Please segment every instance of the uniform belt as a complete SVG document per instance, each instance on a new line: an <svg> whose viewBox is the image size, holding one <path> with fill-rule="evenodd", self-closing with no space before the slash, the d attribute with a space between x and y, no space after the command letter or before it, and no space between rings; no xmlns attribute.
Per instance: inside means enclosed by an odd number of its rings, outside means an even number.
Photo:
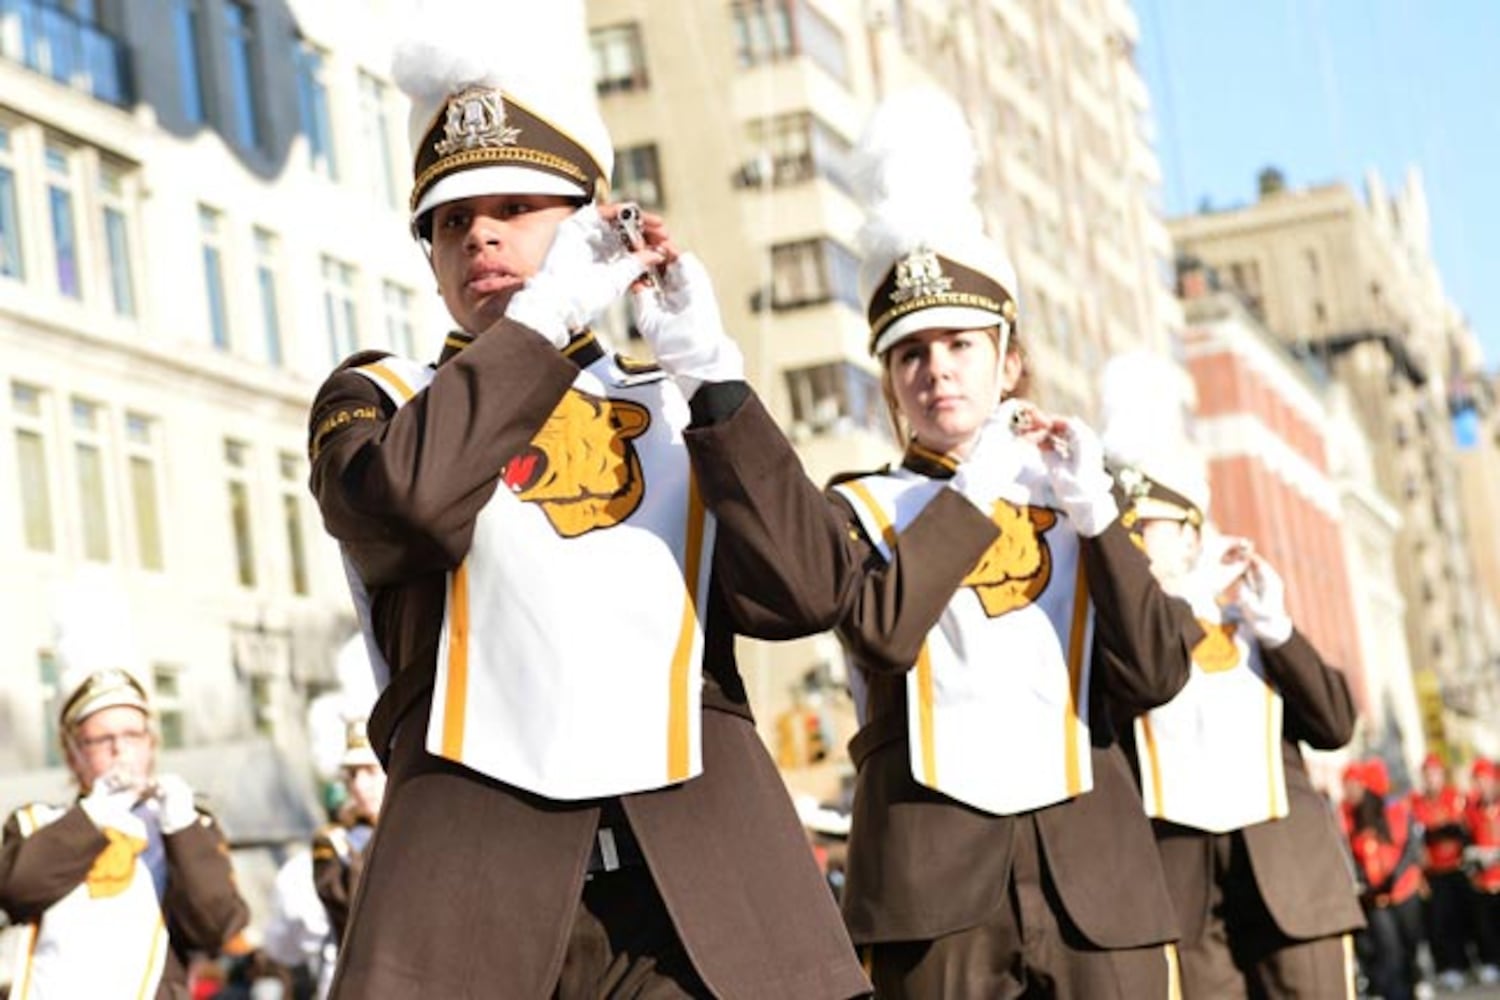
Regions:
<svg viewBox="0 0 1500 1000"><path fill-rule="evenodd" d="M587 871L589 876L616 871L625 868L644 865L644 859L639 846L628 826L615 826L600 826L595 834L589 858Z"/></svg>

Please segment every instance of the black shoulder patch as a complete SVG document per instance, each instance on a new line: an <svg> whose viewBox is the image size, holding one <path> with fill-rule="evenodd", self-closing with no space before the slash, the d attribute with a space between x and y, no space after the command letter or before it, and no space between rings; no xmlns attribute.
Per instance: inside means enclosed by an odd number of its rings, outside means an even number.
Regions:
<svg viewBox="0 0 1500 1000"><path fill-rule="evenodd" d="M892 466L888 463L878 469L871 471L856 471L837 473L828 480L825 489L830 489L841 484L875 474L889 474Z"/></svg>

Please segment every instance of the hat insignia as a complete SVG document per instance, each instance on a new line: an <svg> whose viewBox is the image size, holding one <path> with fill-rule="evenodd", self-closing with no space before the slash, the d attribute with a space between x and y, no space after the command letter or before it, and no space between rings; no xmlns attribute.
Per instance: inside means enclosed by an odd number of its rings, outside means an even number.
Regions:
<svg viewBox="0 0 1500 1000"><path fill-rule="evenodd" d="M435 143L434 148L439 156L447 156L459 151L481 148L496 148L517 145L520 129L507 125L503 105L503 96L499 89L480 87L469 87L451 98L447 105L443 139Z"/></svg>
<svg viewBox="0 0 1500 1000"><path fill-rule="evenodd" d="M1124 493L1133 500L1138 500L1149 495L1150 485L1146 477L1137 469L1133 467L1125 467L1119 471L1117 478Z"/></svg>
<svg viewBox="0 0 1500 1000"><path fill-rule="evenodd" d="M889 297L893 303L903 303L913 299L944 294L952 288L953 280L943 275L939 256L930 249L919 247L900 260L896 266L895 289Z"/></svg>

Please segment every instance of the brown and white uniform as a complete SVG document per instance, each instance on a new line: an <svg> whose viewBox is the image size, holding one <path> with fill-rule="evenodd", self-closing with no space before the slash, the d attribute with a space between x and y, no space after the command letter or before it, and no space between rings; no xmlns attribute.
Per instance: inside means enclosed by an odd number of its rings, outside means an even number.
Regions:
<svg viewBox="0 0 1500 1000"><path fill-rule="evenodd" d="M1364 924L1350 867L1340 843L1336 817L1310 783L1298 743L1334 750L1349 742L1355 723L1355 708L1344 675L1328 666L1300 632L1275 649L1257 643L1244 626L1224 621L1211 601L1201 601L1193 678L1176 700L1137 719L1135 734L1141 780L1182 934L1179 950L1185 998L1354 996L1351 932Z"/></svg>
<svg viewBox="0 0 1500 1000"><path fill-rule="evenodd" d="M600 954L610 955L605 980L623 995L649 982L652 996L849 997L868 989L780 780L754 728L732 650L736 631L807 633L832 624L837 594L816 606L787 608L775 587L756 588L756 562L781 558L764 544L738 568L706 552L700 591L686 567L659 599L683 620L669 693L660 692L631 632L612 626L611 606L643 589L637 568L623 558L568 573L519 545L508 571L568 600L537 612L538 635L503 634L492 617L465 638L454 626L455 583L495 525L485 526L486 511L517 512L512 496L539 504L545 478L550 521L571 498L591 506L600 523L575 535L553 519L557 535L583 539L627 521L653 482L632 441L647 425L687 414L675 387L663 382L661 407L637 393L634 408L610 405L648 375L611 359L587 336L560 353L522 326L504 320L478 338L454 334L425 387L398 406L387 389L355 369L382 361L380 355L355 356L324 383L312 412L312 490L368 597L370 629L392 678L369 722L372 742L387 763L390 783L341 951L335 996L564 997L601 977L586 967ZM558 690L556 699L611 699L592 706L603 730L570 731L537 757L486 735L487 718L469 712L461 735L429 721L454 718L463 666L452 654L482 638L487 671L505 671L507 651L542 648L549 629L572 640L617 631L616 654L604 663L643 680L622 704L617 678L601 678L598 689ZM741 382L700 388L674 460L685 466L690 452L700 497L719 522L777 523L779 511L736 511L743 498L714 493L714 464L782 439ZM570 798L518 786L564 775L571 790L601 774L639 776L659 745L667 772L651 790ZM586 378L607 389L572 434L558 436L548 423L574 404ZM621 743L665 706L648 748ZM685 727L678 687L684 671L696 679ZM666 954L617 936L624 931L638 939L677 941ZM601 465L613 474L613 496L590 488ZM740 594L731 614L724 574ZM783 466L767 475L800 478L800 469ZM663 538L662 545L680 555L693 549Z"/></svg>
<svg viewBox="0 0 1500 1000"><path fill-rule="evenodd" d="M854 941L867 950L879 996L956 996L1167 997L1173 980L1168 942L1177 937L1170 902L1127 762L1115 738L1111 720L1120 709L1142 710L1167 701L1187 679L1191 611L1157 587L1142 555L1116 521L1095 538L1079 538L1060 511L1000 503L992 521L952 488L933 488L919 510L894 517L887 538L871 537L869 517L836 488L832 491L863 551L866 569L840 633L864 685L865 720L849 748L858 769L843 911ZM1075 652L1087 634L1090 680L1071 708L1087 740L1082 760L1069 763L1088 779L1039 807L1003 812L962 801L913 769L908 678L940 630L963 628L952 605L985 599L981 570L1013 547L1011 516L1017 509L1073 548L1080 576L1056 572L1044 587L1060 586L1088 607L1053 640ZM942 457L913 446L897 475L938 484L951 477L954 466ZM1040 712L1035 702L992 703L989 716L998 730L1028 711ZM1030 769L1033 760L1020 749L991 765L997 778ZM981 625L952 641L974 655L985 648ZM1003 645L983 654L998 672L1012 668ZM1072 744L1042 742L1033 756L1067 754ZM1026 600L1042 599L1043 592L1029 587Z"/></svg>
<svg viewBox="0 0 1500 1000"><path fill-rule="evenodd" d="M126 830L99 829L79 805L66 808L34 803L16 810L6 821L0 848L0 906L12 921L23 926L10 996L14 1000L44 997L186 998L188 952L218 953L248 923L248 909L236 890L224 836L212 817L200 812L196 824L163 836L148 809L138 809L140 823Z"/></svg>

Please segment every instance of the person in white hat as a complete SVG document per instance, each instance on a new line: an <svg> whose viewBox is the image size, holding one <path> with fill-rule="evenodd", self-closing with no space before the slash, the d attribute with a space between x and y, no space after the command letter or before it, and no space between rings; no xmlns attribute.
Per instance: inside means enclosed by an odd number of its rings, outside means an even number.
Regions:
<svg viewBox="0 0 1500 1000"><path fill-rule="evenodd" d="M70 685L59 716L59 732L67 762L79 789L79 798L66 808L33 802L8 816L0 846L0 909L24 928L25 944L10 994L15 997L185 996L190 953L218 954L247 925L249 913L235 886L225 838L214 819L195 805L193 791L181 777L155 772L157 739L145 687L124 669L108 668L85 673Z"/></svg>
<svg viewBox="0 0 1500 1000"><path fill-rule="evenodd" d="M801 633L828 626L837 603L802 609L798 621L765 622L783 602L756 581L780 554L750 540L744 568L731 566L714 541L726 523L774 524L723 470L738 462L772 461L749 478L769 491L800 472L778 430L743 381L743 361L721 322L704 266L675 247L662 219L645 214L634 253L615 233L621 210L607 202L612 149L594 103L581 2L455 4L456 22L428 7L427 34L398 50L394 76L413 102L413 229L428 251L443 300L456 325L435 365L368 351L344 362L319 390L310 415L311 488L344 555L383 689L369 719L369 737L391 780L343 937L334 997L852 997L869 989L775 768L756 733L732 651L736 629ZM607 353L588 324L633 285L637 322L658 363L644 366Z"/></svg>
<svg viewBox="0 0 1500 1000"><path fill-rule="evenodd" d="M867 218L861 237L870 340L905 451L898 466L836 478L830 492L863 551L864 577L838 633L849 653L861 728L849 747L857 770L842 911L880 997L1169 997L1174 919L1151 836L1112 725L1116 715L1166 702L1186 680L1189 662L1180 635L1192 622L1186 606L1164 594L1120 524L1097 436L1079 420L1048 415L1027 400L1016 272L998 242L983 232L974 197L974 149L962 111L936 91L909 91L883 101L865 130L858 153Z"/></svg>
<svg viewBox="0 0 1500 1000"><path fill-rule="evenodd" d="M345 746L339 761L340 780L349 797L339 808L337 819L316 831L312 845L313 875L319 898L327 911L335 942L342 940L352 902L363 869L366 852L377 825L387 782L386 775L369 741L364 719L351 719L346 722Z"/></svg>
<svg viewBox="0 0 1500 1000"><path fill-rule="evenodd" d="M1355 887L1326 807L1307 777L1299 742L1324 750L1342 748L1353 735L1357 712L1344 675L1327 665L1286 614L1284 583L1249 540L1213 533L1208 522L1209 490L1202 461L1183 430L1182 373L1160 356L1131 353L1112 358L1101 375L1104 448L1122 499L1122 521L1145 552L1164 588L1191 604L1197 625L1187 636L1194 664L1188 684L1170 701L1138 716L1131 727L1145 811L1151 817L1182 935L1179 952L1184 998L1351 996L1354 971L1350 933L1364 924Z"/></svg>

